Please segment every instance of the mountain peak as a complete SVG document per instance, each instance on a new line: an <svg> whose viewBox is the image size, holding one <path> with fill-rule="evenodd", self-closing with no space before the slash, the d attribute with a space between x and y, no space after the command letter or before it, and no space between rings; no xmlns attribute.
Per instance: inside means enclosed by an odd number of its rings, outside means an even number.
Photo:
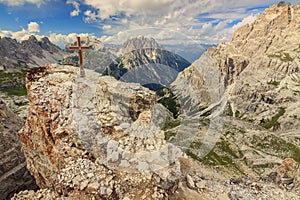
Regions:
<svg viewBox="0 0 300 200"><path fill-rule="evenodd" d="M63 53L61 49L57 46L51 43L49 39L46 37L38 39L32 34L28 39L21 42L19 42L15 39L4 37L0 38L0 65L4 65L9 68L20 67L28 65L29 66L39 66L48 63L55 63L59 60L63 58Z"/></svg>
<svg viewBox="0 0 300 200"><path fill-rule="evenodd" d="M28 39L27 41L31 41L37 43L38 42L37 38L33 35L31 35Z"/></svg>
<svg viewBox="0 0 300 200"><path fill-rule="evenodd" d="M122 49L121 50L122 53L125 53L140 49L142 49L153 48L151 49L159 48L161 49L163 47L156 42L154 38L150 37L150 38L142 36L138 36L127 40L123 45Z"/></svg>
<svg viewBox="0 0 300 200"><path fill-rule="evenodd" d="M288 3L283 6L277 6L275 5L268 8L252 23L241 27L235 31L230 42L226 44L222 43L216 48L210 48L208 54L213 57L218 54L218 63L224 63L219 65L222 72L224 75L224 82L226 86L232 83L234 80L244 69L252 71L254 70L258 72L267 69L285 74L289 74L300 70L297 62L292 62L298 60L299 43L298 39L300 27L300 5L296 6L290 6Z"/></svg>

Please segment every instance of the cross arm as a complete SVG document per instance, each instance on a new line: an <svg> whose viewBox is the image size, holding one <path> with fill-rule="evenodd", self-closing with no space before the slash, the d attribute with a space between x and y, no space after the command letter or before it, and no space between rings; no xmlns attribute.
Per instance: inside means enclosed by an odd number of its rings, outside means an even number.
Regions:
<svg viewBox="0 0 300 200"><path fill-rule="evenodd" d="M80 48L76 47L69 47L70 50L78 50Z"/></svg>

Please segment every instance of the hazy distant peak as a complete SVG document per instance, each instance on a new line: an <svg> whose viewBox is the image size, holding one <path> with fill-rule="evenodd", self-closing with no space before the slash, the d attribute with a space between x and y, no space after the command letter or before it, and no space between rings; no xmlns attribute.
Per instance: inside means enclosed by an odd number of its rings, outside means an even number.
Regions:
<svg viewBox="0 0 300 200"><path fill-rule="evenodd" d="M138 36L127 40L123 45L121 52L124 53L130 52L134 50L150 48L162 48L162 46L161 46L156 42L154 38L150 38L142 36Z"/></svg>

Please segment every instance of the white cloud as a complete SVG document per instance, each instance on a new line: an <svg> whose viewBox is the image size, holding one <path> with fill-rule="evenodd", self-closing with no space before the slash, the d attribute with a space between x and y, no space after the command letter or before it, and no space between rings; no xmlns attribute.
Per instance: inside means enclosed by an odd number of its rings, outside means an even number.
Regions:
<svg viewBox="0 0 300 200"><path fill-rule="evenodd" d="M172 45L174 44L179 45L183 45L198 44L201 42L196 40L188 34L185 33L181 31L171 30L173 29L162 28L148 27L150 28L129 29L131 30L119 31L117 34L109 36L102 36L101 39L104 43L114 44L115 45L124 43L127 40L131 38L140 36L151 37L155 39L158 43L164 46L165 45Z"/></svg>
<svg viewBox="0 0 300 200"><path fill-rule="evenodd" d="M26 30L30 33L36 33L40 32L40 28L38 23L36 22L31 22L28 24L28 29Z"/></svg>
<svg viewBox="0 0 300 200"><path fill-rule="evenodd" d="M253 0L249 1L231 0L190 0L186 1L178 0L154 0L150 1L146 0L84 0L83 3L93 8L85 12L86 22L100 21L103 32L113 36L105 37L105 40L114 43L120 42L121 38L120 35L124 35L124 31L128 35L136 35L135 30L145 30L137 32L142 35L149 35L149 28L160 28L169 29L172 31L179 31L191 38L202 43L217 43L223 40L229 40L233 31L232 27L235 21L243 20L235 28L253 20L262 11L261 7L272 4L277 4L279 0ZM129 34L128 30L133 30ZM151 36L159 36L155 34ZM174 37L172 40L176 41ZM291 0L296 2L297 0Z"/></svg>
<svg viewBox="0 0 300 200"><path fill-rule="evenodd" d="M154 15L164 13L169 13L170 8L172 8L172 4L174 3L174 0L154 0L150 1L146 0L120 0L122 1L116 0L102 0L101 2L97 0L85 0L84 3L98 9L98 17L102 19L109 19L110 16L114 16L119 14L122 13L126 14L127 16L134 15L138 15L142 14L147 15ZM181 1L175 0L179 2Z"/></svg>
<svg viewBox="0 0 300 200"><path fill-rule="evenodd" d="M54 33L51 33L49 37L49 40L53 43L61 47L62 48L64 48L66 44L75 42L76 40L77 42L77 36L81 37L83 39L89 37L96 37L87 33L83 33L79 34L75 33L71 33L67 35Z"/></svg>
<svg viewBox="0 0 300 200"><path fill-rule="evenodd" d="M102 36L102 40L106 43L119 44L132 37L142 35L155 38L159 43L167 45L175 44L196 43L217 43L223 40L228 41L231 37L233 30L243 25L254 21L262 9L258 8L272 3L277 4L279 0L254 0L250 1L230 0L190 0L186 1L178 0L103 0L67 0L66 3L74 6L74 10L69 14L72 16L78 16L80 12L84 13L84 21L88 23L101 22L97 25L101 28L101 32L110 36ZM40 29L39 25L35 22L31 22L27 28L16 32L6 31L0 31L0 36L9 36L21 40L26 39L29 35L39 33ZM49 35L50 41L62 47L67 43L76 39L77 34L73 33L66 35L53 33ZM21 5L29 3L40 5L48 1L55 1L53 0L0 0L0 2L10 6ZM237 21L242 21L232 27L232 23ZM80 6L84 4L90 6L88 9L82 10L87 6ZM87 33L82 33L82 37L87 36ZM300 0L291 0L295 2Z"/></svg>
<svg viewBox="0 0 300 200"><path fill-rule="evenodd" d="M85 19L84 17L85 22L89 23L92 22L97 21L98 17L97 18L97 13L94 12L90 10L86 10L84 13L85 17Z"/></svg>
<svg viewBox="0 0 300 200"><path fill-rule="evenodd" d="M19 41L27 40L30 36L31 35L35 35L35 34L40 32L39 24L36 22L31 22L26 26L29 28L25 29L23 27L20 31L12 32L14 31L4 30L0 30L0 36L3 37L10 37L15 39Z"/></svg>
<svg viewBox="0 0 300 200"><path fill-rule="evenodd" d="M70 16L75 17L73 16L78 16L80 12L81 12L79 7L80 7L79 1L78 3L76 0L67 0L66 3L67 4L72 4L74 6L74 10L70 13Z"/></svg>
<svg viewBox="0 0 300 200"><path fill-rule="evenodd" d="M8 30L0 30L0 37L11 37L12 36L12 32Z"/></svg>
<svg viewBox="0 0 300 200"><path fill-rule="evenodd" d="M101 28L104 30L108 30L112 28L112 26L110 25L105 25Z"/></svg>
<svg viewBox="0 0 300 200"><path fill-rule="evenodd" d="M37 4L35 5L39 6L44 3L50 0L0 0L0 3L2 3L9 6L21 6L25 4L26 3Z"/></svg>
<svg viewBox="0 0 300 200"><path fill-rule="evenodd" d="M250 24L255 21L258 17L258 15L254 15L252 14L249 16L245 17L242 21L237 24L236 24L231 28L234 30L235 30L247 24Z"/></svg>
<svg viewBox="0 0 300 200"><path fill-rule="evenodd" d="M7 37L15 39L19 41L23 41L28 39L31 35L34 35L38 40L46 36L42 35L39 35L40 29L39 24L36 22L31 22L27 25L27 29L22 28L21 30L13 32L14 31L6 30L0 30L0 37ZM77 41L77 36L80 36L83 40L88 37L96 37L88 33L80 33L82 34L75 33L71 33L66 35L54 33L51 33L48 37L51 42L63 48L65 47L67 43L72 43L76 41Z"/></svg>

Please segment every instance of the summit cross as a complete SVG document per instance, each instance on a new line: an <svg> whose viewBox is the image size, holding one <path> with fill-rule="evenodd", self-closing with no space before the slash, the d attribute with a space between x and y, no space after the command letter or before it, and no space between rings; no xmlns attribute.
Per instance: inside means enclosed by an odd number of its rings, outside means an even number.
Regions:
<svg viewBox="0 0 300 200"><path fill-rule="evenodd" d="M81 77L85 77L85 73L83 65L83 61L82 52L83 50L87 50L90 48L87 46L81 46L81 42L80 37L77 37L77 46L72 46L68 48L71 50L77 50L79 54L79 58L80 70L80 75Z"/></svg>

